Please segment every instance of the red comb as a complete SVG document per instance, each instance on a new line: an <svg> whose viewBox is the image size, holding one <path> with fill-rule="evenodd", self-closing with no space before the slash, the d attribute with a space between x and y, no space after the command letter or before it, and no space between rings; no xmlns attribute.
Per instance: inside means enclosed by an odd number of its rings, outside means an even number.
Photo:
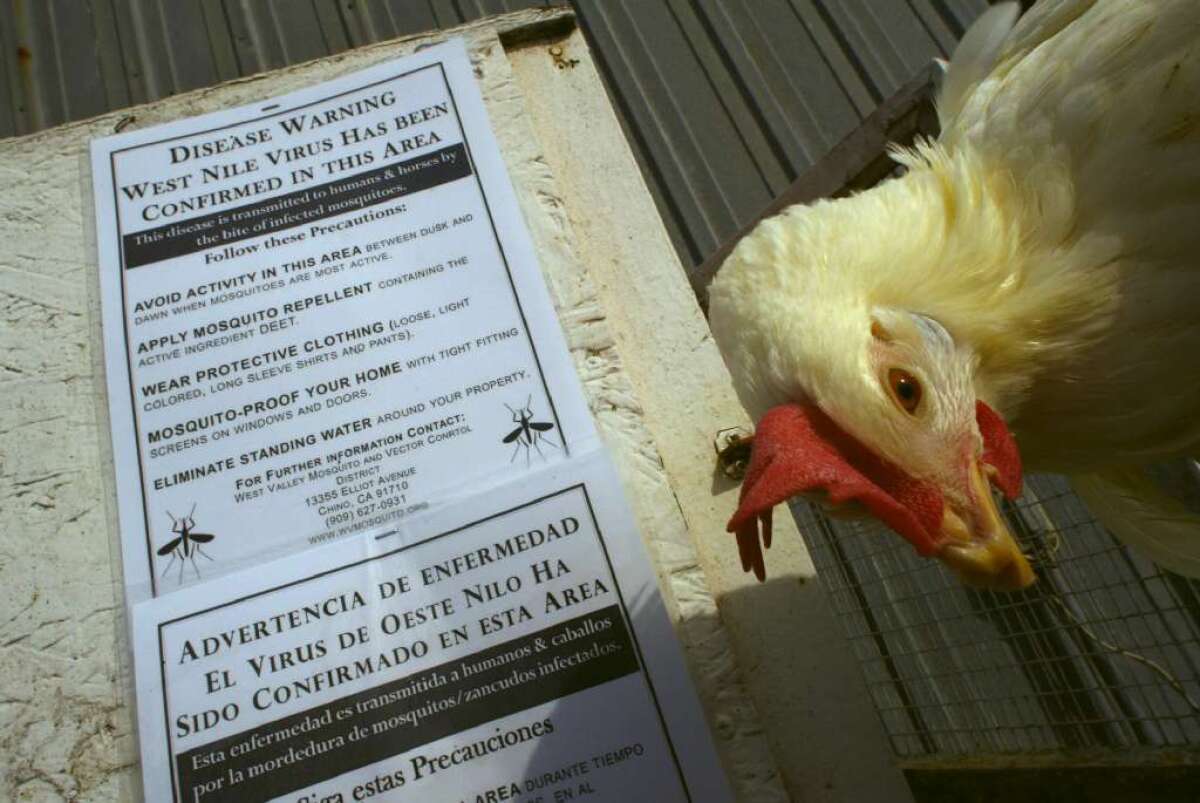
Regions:
<svg viewBox="0 0 1200 803"><path fill-rule="evenodd" d="M796 495L815 490L823 490L834 505L857 500L876 517L911 542L921 555L931 555L938 549L935 537L942 520L943 498L937 487L914 479L876 455L838 427L818 406L790 404L776 407L766 413L756 428L750 461L742 487L738 509L727 525L727 531L736 533L743 569L754 573L761 580L765 578L765 568L759 540L759 525L761 521L763 546L770 547L772 508Z"/></svg>
<svg viewBox="0 0 1200 803"><path fill-rule="evenodd" d="M976 406L977 424L984 443L983 462L994 467L998 471L994 481L1004 495L1011 500L1016 498L1020 495L1022 484L1022 469L1020 455L1014 439L999 414L982 401L977 401Z"/></svg>

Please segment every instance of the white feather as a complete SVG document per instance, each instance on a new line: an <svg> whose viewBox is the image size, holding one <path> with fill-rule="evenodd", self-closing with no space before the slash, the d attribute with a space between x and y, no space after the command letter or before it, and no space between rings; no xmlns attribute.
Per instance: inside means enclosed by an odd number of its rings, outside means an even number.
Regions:
<svg viewBox="0 0 1200 803"><path fill-rule="evenodd" d="M1122 541L1140 550L1162 567L1189 577L1200 577L1200 516L1193 512L1177 497L1163 492L1142 469L1134 468L1115 468L1104 472L1072 477L1071 484L1093 514Z"/></svg>
<svg viewBox="0 0 1200 803"><path fill-rule="evenodd" d="M937 105L939 118L942 128L950 128L968 95L991 70L1004 42L1016 22L1020 13L1019 3L1005 2L991 7L977 19L958 44L946 71Z"/></svg>

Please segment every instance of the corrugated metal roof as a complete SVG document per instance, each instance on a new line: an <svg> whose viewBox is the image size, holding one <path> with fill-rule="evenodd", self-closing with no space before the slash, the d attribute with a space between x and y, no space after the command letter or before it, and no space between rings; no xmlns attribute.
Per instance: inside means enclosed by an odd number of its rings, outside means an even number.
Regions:
<svg viewBox="0 0 1200 803"><path fill-rule="evenodd" d="M985 0L574 0L573 4L592 45L640 161L685 264L699 263L935 56L945 56L969 22L987 6ZM9 0L9 13L0 14L0 136L12 136L409 33L453 26L480 16L550 3L536 0Z"/></svg>
<svg viewBox="0 0 1200 803"><path fill-rule="evenodd" d="M659 2L576 0L576 5L613 92L685 263L697 264L761 210L799 174L857 126L866 115L937 56L946 56L963 30L987 5L983 0L888 0L663 0Z"/></svg>

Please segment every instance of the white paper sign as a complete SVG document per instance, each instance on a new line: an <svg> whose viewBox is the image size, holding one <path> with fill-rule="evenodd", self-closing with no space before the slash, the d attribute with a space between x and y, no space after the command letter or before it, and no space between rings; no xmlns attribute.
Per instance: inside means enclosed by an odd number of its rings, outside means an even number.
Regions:
<svg viewBox="0 0 1200 803"><path fill-rule="evenodd" d="M392 535L331 545L245 573L143 603L135 608L139 722L147 800L200 802L271 800L305 803L366 800L477 801L726 801L731 799L639 539L613 472L600 452L531 473L524 481L477 496L463 505L408 520Z"/></svg>
<svg viewBox="0 0 1200 803"><path fill-rule="evenodd" d="M144 787L151 801L470 801L728 801L731 797L631 514L592 424L461 42L452 43L282 98L98 141L93 146L105 342L127 598L130 602Z"/></svg>
<svg viewBox="0 0 1200 803"><path fill-rule="evenodd" d="M92 148L108 383L127 594L134 601L320 543L389 527L429 507L542 464L564 459L596 437L462 44L452 43L267 102L98 140Z"/></svg>

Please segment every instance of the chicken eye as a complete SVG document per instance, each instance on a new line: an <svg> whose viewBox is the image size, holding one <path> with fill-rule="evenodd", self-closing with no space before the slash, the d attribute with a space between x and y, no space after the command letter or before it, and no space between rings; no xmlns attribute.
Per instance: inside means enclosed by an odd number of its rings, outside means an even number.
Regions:
<svg viewBox="0 0 1200 803"><path fill-rule="evenodd" d="M922 398L922 389L918 380L908 372L901 369L891 369L888 374L888 384L893 397L899 406L910 414L915 412Z"/></svg>

